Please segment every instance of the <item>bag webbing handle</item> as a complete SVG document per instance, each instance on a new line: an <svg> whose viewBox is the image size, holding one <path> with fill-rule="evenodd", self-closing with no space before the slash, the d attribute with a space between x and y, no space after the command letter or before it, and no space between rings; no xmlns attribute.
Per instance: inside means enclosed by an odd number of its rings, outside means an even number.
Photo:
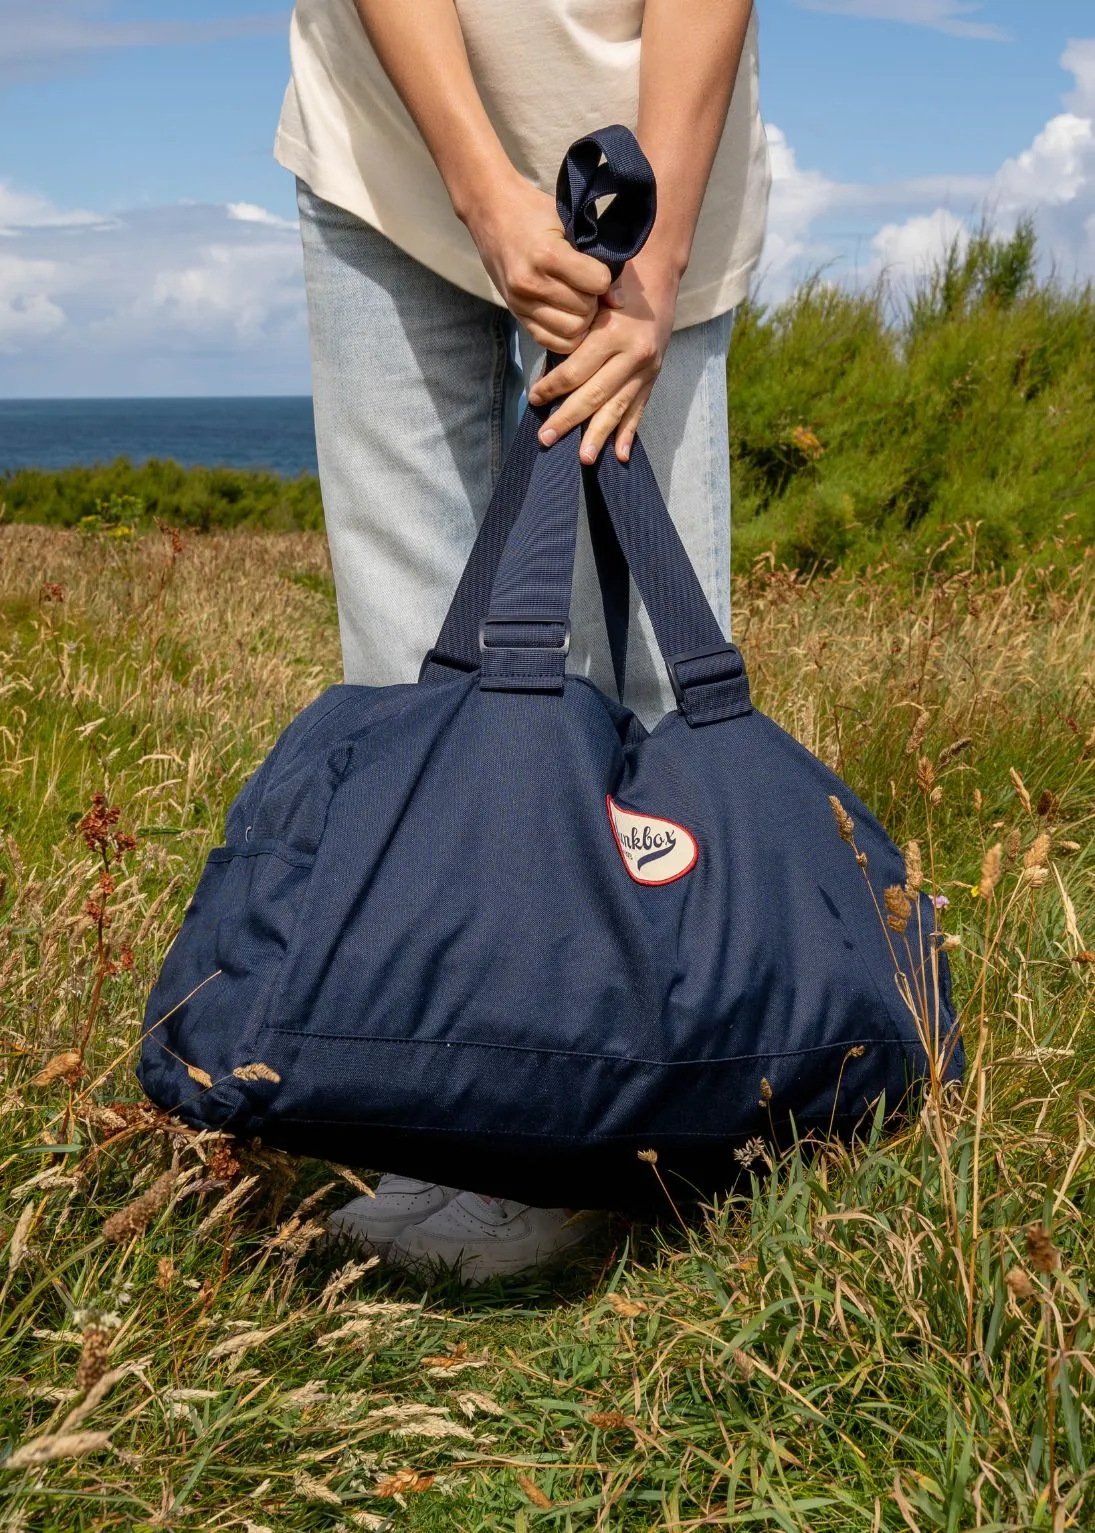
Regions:
<svg viewBox="0 0 1095 1533"><path fill-rule="evenodd" d="M631 131L619 125L612 125L585 136L570 147L560 169L556 190L557 210L568 239L580 251L606 263L614 279L647 240L656 215L656 188L653 173ZM420 680L437 679L453 672L479 670L481 633L503 549L529 495L536 460L547 451L540 447L536 436L550 409L528 407L520 422L471 553L435 645L424 659ZM622 693L627 633L627 573L609 522L591 517L591 530L618 688ZM611 195L613 200L598 213L597 201Z"/></svg>

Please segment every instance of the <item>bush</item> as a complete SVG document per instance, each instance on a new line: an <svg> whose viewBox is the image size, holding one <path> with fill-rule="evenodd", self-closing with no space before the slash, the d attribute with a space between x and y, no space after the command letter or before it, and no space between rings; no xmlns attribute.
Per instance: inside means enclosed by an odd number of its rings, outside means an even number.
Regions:
<svg viewBox="0 0 1095 1533"><path fill-rule="evenodd" d="M777 563L823 567L887 559L916 564L952 538L951 558L965 557L974 536L980 559L1005 565L1021 557L1047 563L1064 562L1070 546L1095 539L1095 472L1089 426L1095 395L1095 294L1036 281L1034 229L1025 222L1008 241L980 230L962 255L957 246L905 297L884 280L869 292L851 293L814 281L772 311L749 303L739 312L729 364L735 563L742 570L769 549Z"/></svg>
<svg viewBox="0 0 1095 1533"><path fill-rule="evenodd" d="M68 527L81 525L149 525L155 517L166 523L196 530L246 528L279 531L317 530L323 526L318 479L306 474L290 481L270 472L229 468L184 468L172 460L153 459L137 467L124 457L111 463L74 467L55 471L19 470L0 477L0 502L6 503L8 519Z"/></svg>

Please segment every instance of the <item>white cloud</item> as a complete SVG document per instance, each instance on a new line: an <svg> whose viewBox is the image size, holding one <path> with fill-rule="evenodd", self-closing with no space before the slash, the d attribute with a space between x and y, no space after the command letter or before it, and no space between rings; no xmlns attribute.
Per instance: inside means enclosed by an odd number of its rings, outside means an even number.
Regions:
<svg viewBox="0 0 1095 1533"><path fill-rule="evenodd" d="M36 193L17 191L9 182L0 180L0 235L13 235L21 229L48 227L61 228L84 227L109 227L115 220L87 210L61 210L48 199Z"/></svg>
<svg viewBox="0 0 1095 1533"><path fill-rule="evenodd" d="M1062 67L1074 75L1075 89L1064 98L1065 107L1078 114L1090 116L1095 114L1095 39L1074 39L1069 42L1061 58Z"/></svg>
<svg viewBox="0 0 1095 1533"><path fill-rule="evenodd" d="M106 221L93 213L66 213L43 198L7 185L0 198L0 395L167 392L306 392L308 385L305 310L297 226L255 205L184 205L130 211Z"/></svg>
<svg viewBox="0 0 1095 1533"><path fill-rule="evenodd" d="M947 209L938 209L931 214L913 216L902 223L889 223L883 226L872 239L873 268L897 276L918 276L933 267L955 243L963 251L969 240L969 226Z"/></svg>
<svg viewBox="0 0 1095 1533"><path fill-rule="evenodd" d="M810 10L870 19L877 19L925 27L962 38L996 41L1010 41L1010 34L998 26L987 22L967 19L983 10L983 5L972 0L798 0L799 7Z"/></svg>
<svg viewBox="0 0 1095 1533"><path fill-rule="evenodd" d="M759 287L762 298L772 301L786 296L796 282L826 267L833 276L871 280L883 269L913 274L956 237L985 217L1004 234L1027 212L1035 216L1043 262L1066 280L1095 278L1095 38L1072 40L1061 57L1062 67L1073 75L1074 87L1065 97L1067 110L1052 117L1026 148L1004 162L993 176L987 178L928 176L875 186L833 181L817 171L801 167L781 130L768 125L773 175L771 216ZM874 221L883 210L892 216L879 228Z"/></svg>
<svg viewBox="0 0 1095 1533"><path fill-rule="evenodd" d="M226 204L228 216L236 221L258 223L274 228L295 232L300 227L296 221L283 219L256 204L245 202L235 202Z"/></svg>
<svg viewBox="0 0 1095 1533"><path fill-rule="evenodd" d="M0 251L0 354L17 354L26 343L38 339L62 328L65 322L65 314L52 295L60 284L58 268L54 262L29 260Z"/></svg>

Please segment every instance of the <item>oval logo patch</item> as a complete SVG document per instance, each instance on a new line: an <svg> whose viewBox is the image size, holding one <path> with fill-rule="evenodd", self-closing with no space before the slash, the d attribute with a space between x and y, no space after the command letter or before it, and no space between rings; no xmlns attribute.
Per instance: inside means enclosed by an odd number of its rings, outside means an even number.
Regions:
<svg viewBox="0 0 1095 1533"><path fill-rule="evenodd" d="M635 881L650 886L662 885L675 881L691 871L698 859L699 851L697 842L685 828L669 820L619 807L609 795L606 801L611 826L618 849L628 872Z"/></svg>

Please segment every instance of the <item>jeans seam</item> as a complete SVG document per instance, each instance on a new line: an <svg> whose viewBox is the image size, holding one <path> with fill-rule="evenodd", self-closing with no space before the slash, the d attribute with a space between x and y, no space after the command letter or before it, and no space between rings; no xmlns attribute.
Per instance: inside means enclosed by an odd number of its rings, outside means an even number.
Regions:
<svg viewBox="0 0 1095 1533"><path fill-rule="evenodd" d="M492 316L492 337L494 352L491 386L490 443L490 471L492 483L496 481L500 473L504 454L505 384L508 362L508 337L506 329L504 312L500 310Z"/></svg>

